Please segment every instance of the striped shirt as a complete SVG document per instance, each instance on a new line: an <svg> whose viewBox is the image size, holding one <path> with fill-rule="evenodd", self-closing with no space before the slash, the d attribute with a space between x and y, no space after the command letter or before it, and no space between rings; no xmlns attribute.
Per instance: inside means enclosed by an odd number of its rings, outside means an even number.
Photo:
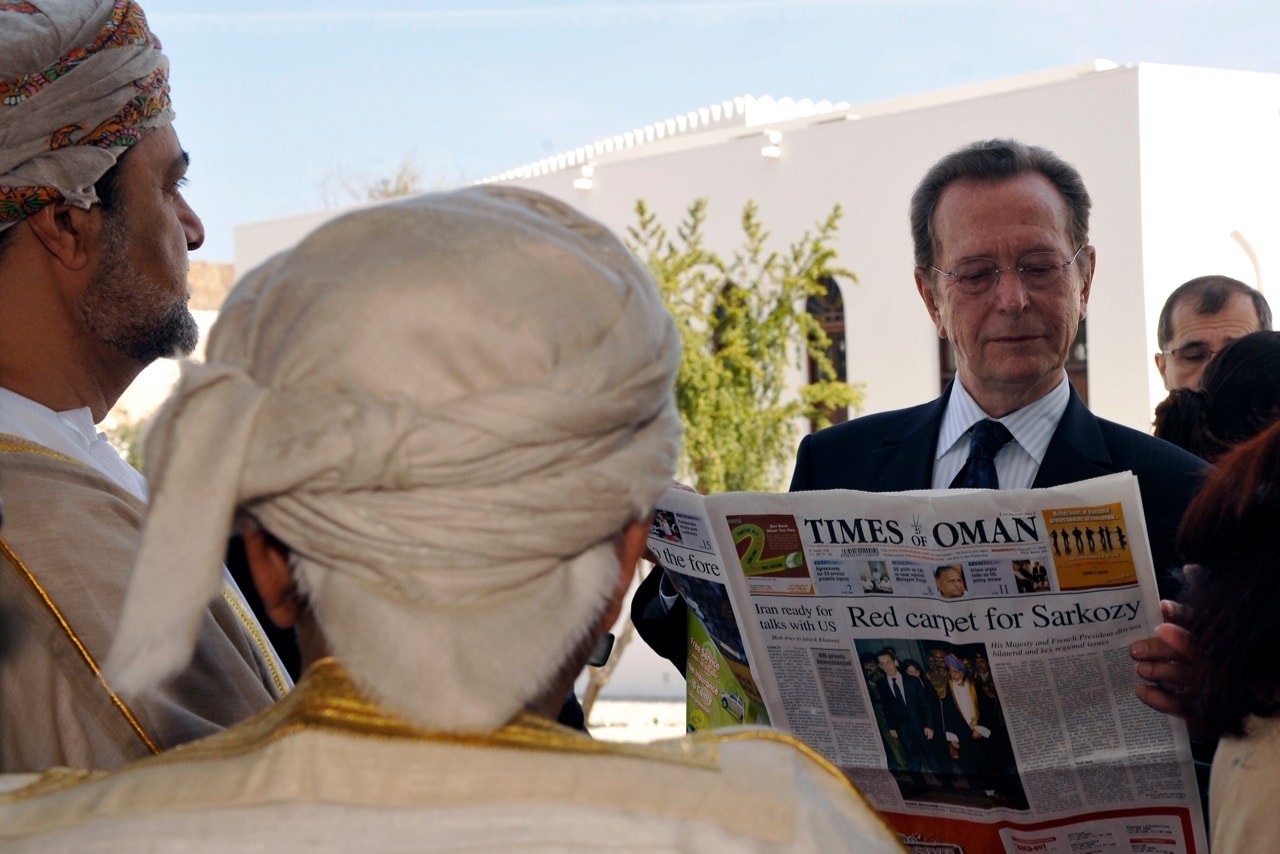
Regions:
<svg viewBox="0 0 1280 854"><path fill-rule="evenodd" d="M1031 488L1048 446L1070 400L1069 386L1064 372L1062 380L1054 389L1038 400L997 420L1009 430L1014 438L996 453L994 461L1001 489ZM952 387L940 428L934 465L932 486L936 489L947 488L968 459L970 447L969 432L975 424L989 417L967 392L957 378Z"/></svg>

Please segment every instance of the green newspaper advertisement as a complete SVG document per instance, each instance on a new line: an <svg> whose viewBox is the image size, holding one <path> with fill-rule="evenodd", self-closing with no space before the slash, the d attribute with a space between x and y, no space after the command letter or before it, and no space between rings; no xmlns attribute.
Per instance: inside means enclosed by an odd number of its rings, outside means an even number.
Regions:
<svg viewBox="0 0 1280 854"><path fill-rule="evenodd" d="M668 568L667 581L685 600L688 607L688 653L686 673L686 719L689 732L742 724L769 725L770 719L755 679L724 580L724 568L714 548L706 518L700 513L687 511L682 505L688 501L693 509L700 506L700 496L689 494L682 502L681 493L671 493L668 504L656 512L650 536L650 546Z"/></svg>

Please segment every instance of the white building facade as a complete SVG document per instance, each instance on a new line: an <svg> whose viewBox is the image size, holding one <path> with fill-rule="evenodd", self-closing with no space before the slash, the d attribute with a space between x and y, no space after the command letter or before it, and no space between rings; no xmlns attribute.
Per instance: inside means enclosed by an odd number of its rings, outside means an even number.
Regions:
<svg viewBox="0 0 1280 854"><path fill-rule="evenodd" d="M864 413L918 404L937 395L946 375L937 335L915 290L908 220L908 199L925 170L942 155L975 139L1010 136L1051 149L1081 170L1094 202L1090 234L1099 259L1087 319L1087 398L1092 411L1139 429L1149 429L1154 406L1165 394L1153 361L1156 320L1169 291L1193 276L1215 273L1236 277L1274 298L1280 261L1280 75L1144 64L1122 67L1103 61L861 106L742 98L593 144L491 179L540 190L565 200L622 234L636 222L635 205L641 198L671 231L696 197L710 201L705 236L724 255L741 243L740 216L748 199L758 203L762 220L780 248L796 240L840 203L844 212L836 245L838 264L857 273L858 283L842 282L848 379L865 387ZM237 228L237 273L242 273L339 211Z"/></svg>

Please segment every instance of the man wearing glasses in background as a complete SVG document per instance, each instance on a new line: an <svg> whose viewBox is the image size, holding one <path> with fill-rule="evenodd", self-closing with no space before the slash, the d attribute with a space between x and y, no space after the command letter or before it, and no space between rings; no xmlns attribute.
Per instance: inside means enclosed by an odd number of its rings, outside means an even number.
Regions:
<svg viewBox="0 0 1280 854"><path fill-rule="evenodd" d="M1157 338L1160 349L1153 357L1168 391L1182 388L1197 389L1208 361L1229 343L1252 332L1272 329L1271 310L1262 293L1233 278L1209 274L1189 280L1173 291L1165 302L1158 321Z"/></svg>
<svg viewBox="0 0 1280 854"><path fill-rule="evenodd" d="M1176 598L1182 583L1173 540L1181 514L1200 483L1204 462L1167 442L1092 415L1068 382L1064 365L1087 307L1097 256L1087 239L1091 199L1077 170L1050 151L1009 139L977 142L948 154L930 169L913 194L910 211L916 287L941 337L951 340L957 353L957 379L937 400L911 408L862 417L807 436L800 444L791 490L852 489L879 492L967 487L1015 489L1050 487L1130 469L1139 479L1147 529L1162 597ZM653 572L638 591L631 608L637 628L654 649L682 667L685 627L683 601L663 595L660 572ZM1154 638L1133 645L1141 676L1155 684L1140 687L1140 697L1162 711L1178 711L1176 690L1181 666L1172 650Z"/></svg>

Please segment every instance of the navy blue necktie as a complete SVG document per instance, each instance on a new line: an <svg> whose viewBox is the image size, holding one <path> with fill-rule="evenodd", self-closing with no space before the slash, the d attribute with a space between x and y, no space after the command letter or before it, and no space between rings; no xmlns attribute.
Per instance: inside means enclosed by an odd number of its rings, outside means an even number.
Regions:
<svg viewBox="0 0 1280 854"><path fill-rule="evenodd" d="M974 425L971 431L970 455L965 464L950 485L951 488L982 488L995 489L999 488L994 458L998 451L1013 437L1003 424L989 419L981 421Z"/></svg>

